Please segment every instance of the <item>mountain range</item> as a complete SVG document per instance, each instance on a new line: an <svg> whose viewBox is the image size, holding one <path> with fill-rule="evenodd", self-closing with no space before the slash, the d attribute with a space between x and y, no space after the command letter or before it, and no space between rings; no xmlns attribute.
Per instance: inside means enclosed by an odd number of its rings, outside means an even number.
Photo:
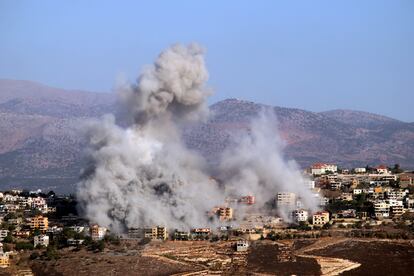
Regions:
<svg viewBox="0 0 414 276"><path fill-rule="evenodd" d="M250 120L264 107L273 109L276 116L280 134L286 144L285 148L286 158L295 160L304 168L315 162L332 162L344 167L386 164L390 166L398 162L403 168L414 169L414 123L408 123L380 115L360 111L342 110L334 110L323 112L312 112L300 109L269 106L237 99L226 99L210 106L211 114L209 121L185 129L183 136L188 147L197 150L211 162L218 160L220 154L230 142L230 135L236 131L248 131ZM83 164L84 143L79 131L86 119L99 117L107 113L116 113L116 98L114 94L82 91L71 91L55 88L29 81L0 79L0 188L4 189L12 187L53 189L64 192L72 191Z"/></svg>

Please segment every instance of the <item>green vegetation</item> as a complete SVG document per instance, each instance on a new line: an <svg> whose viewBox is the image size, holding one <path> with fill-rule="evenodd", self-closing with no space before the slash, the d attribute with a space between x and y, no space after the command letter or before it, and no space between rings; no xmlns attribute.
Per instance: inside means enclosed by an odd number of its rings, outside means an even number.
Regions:
<svg viewBox="0 0 414 276"><path fill-rule="evenodd" d="M32 243L28 242L17 242L15 246L16 250L32 250L34 249L34 245Z"/></svg>

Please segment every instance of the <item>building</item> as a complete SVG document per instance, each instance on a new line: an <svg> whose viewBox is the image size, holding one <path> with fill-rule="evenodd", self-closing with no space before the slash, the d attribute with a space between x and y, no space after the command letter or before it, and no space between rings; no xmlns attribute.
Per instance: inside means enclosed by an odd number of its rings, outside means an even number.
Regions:
<svg viewBox="0 0 414 276"><path fill-rule="evenodd" d="M287 207L294 208L296 205L296 194L291 192L278 192L276 198L276 205L278 208L281 207Z"/></svg>
<svg viewBox="0 0 414 276"><path fill-rule="evenodd" d="M359 168L356 168L354 169L355 173L359 174L364 173L366 173L366 168L361 168L363 167Z"/></svg>
<svg viewBox="0 0 414 276"><path fill-rule="evenodd" d="M251 205L255 204L255 197L251 195L247 195L249 196L245 196L241 197L240 202L244 204Z"/></svg>
<svg viewBox="0 0 414 276"><path fill-rule="evenodd" d="M390 206L390 216L395 217L397 217L403 215L404 211L404 208L402 204L400 205L396 205Z"/></svg>
<svg viewBox="0 0 414 276"><path fill-rule="evenodd" d="M339 198L340 200L345 201L352 201L353 199L353 194L351 193L341 193L340 197Z"/></svg>
<svg viewBox="0 0 414 276"><path fill-rule="evenodd" d="M192 233L193 237L197 239L198 238L203 238L203 239L209 236L211 232L210 228L196 228L192 230Z"/></svg>
<svg viewBox="0 0 414 276"><path fill-rule="evenodd" d="M394 190L386 192L387 198L387 199L396 200L403 200L405 197L409 192L408 190Z"/></svg>
<svg viewBox="0 0 414 276"><path fill-rule="evenodd" d="M97 240L101 240L105 237L107 230L105 227L100 227L99 225L95 224L93 224L90 228L90 232L92 240L97 241Z"/></svg>
<svg viewBox="0 0 414 276"><path fill-rule="evenodd" d="M166 227L158 226L154 227L140 228L132 228L128 229L128 238L133 239L140 239L145 238L153 240L164 240L168 239L168 233Z"/></svg>
<svg viewBox="0 0 414 276"><path fill-rule="evenodd" d="M190 238L190 233L185 231L175 231L173 237L174 235L174 240L189 240Z"/></svg>
<svg viewBox="0 0 414 276"><path fill-rule="evenodd" d="M3 250L1 247L0 254L0 268L6 268L10 266L10 264L9 255L3 252Z"/></svg>
<svg viewBox="0 0 414 276"><path fill-rule="evenodd" d="M304 209L297 209L292 212L292 218L297 222L306 222L308 219L308 215L309 217L308 211Z"/></svg>
<svg viewBox="0 0 414 276"><path fill-rule="evenodd" d="M377 173L382 174L386 174L390 171L388 171L388 167L384 165L381 165L376 168L377 172Z"/></svg>
<svg viewBox="0 0 414 276"><path fill-rule="evenodd" d="M358 188L359 189L354 189L353 192L354 195L358 195L363 193L363 190Z"/></svg>
<svg viewBox="0 0 414 276"><path fill-rule="evenodd" d="M34 247L37 248L35 247L40 246L47 247L49 244L49 236L45 235L36 235L38 236L34 236Z"/></svg>
<svg viewBox="0 0 414 276"><path fill-rule="evenodd" d="M220 221L227 221L232 219L233 217L233 209L229 207L220 207L218 211L218 214Z"/></svg>
<svg viewBox="0 0 414 276"><path fill-rule="evenodd" d="M127 234L129 239L139 239L143 238L143 229L141 228L129 228L128 230L128 234Z"/></svg>
<svg viewBox="0 0 414 276"><path fill-rule="evenodd" d="M80 245L84 243L84 239L76 239L70 238L72 239L67 239L67 244L71 246L73 246Z"/></svg>
<svg viewBox="0 0 414 276"><path fill-rule="evenodd" d="M1 229L0 232L0 241L3 241L4 238L7 237L8 233L9 235L9 230Z"/></svg>
<svg viewBox="0 0 414 276"><path fill-rule="evenodd" d="M143 229L144 233L144 238L148 238L152 240L165 240L168 238L168 234L166 228L161 226L155 226L157 227L145 228Z"/></svg>
<svg viewBox="0 0 414 276"><path fill-rule="evenodd" d="M311 173L314 175L321 175L325 174L329 172L336 173L337 171L337 165L324 163L316 163L311 166Z"/></svg>
<svg viewBox="0 0 414 276"><path fill-rule="evenodd" d="M410 186L414 185L414 173L403 173L399 175L400 185L402 188L406 188Z"/></svg>
<svg viewBox="0 0 414 276"><path fill-rule="evenodd" d="M374 203L374 207L375 217L378 218L387 218L391 215L389 215L390 208L389 204L385 201L383 201L381 200Z"/></svg>
<svg viewBox="0 0 414 276"><path fill-rule="evenodd" d="M342 186L342 183L338 181L333 181L329 183L330 189L334 191L335 190L340 190Z"/></svg>
<svg viewBox="0 0 414 276"><path fill-rule="evenodd" d="M37 209L43 212L47 212L47 208L46 200L44 198L40 197L35 197L37 198L32 198L31 204L31 208L33 209Z"/></svg>
<svg viewBox="0 0 414 276"><path fill-rule="evenodd" d="M249 242L246 240L240 240L236 242L236 251L239 252L243 252L247 251L249 246Z"/></svg>
<svg viewBox="0 0 414 276"><path fill-rule="evenodd" d="M307 187L310 189L314 189L315 187L315 181L313 180L306 180L306 182L305 182Z"/></svg>
<svg viewBox="0 0 414 276"><path fill-rule="evenodd" d="M329 212L325 211L320 211L322 212L316 212L313 216L313 220L312 218L313 225L324 225L329 222Z"/></svg>
<svg viewBox="0 0 414 276"><path fill-rule="evenodd" d="M41 216L38 216L31 218L30 227L33 230L38 229L42 232L46 232L48 229L48 218L40 215Z"/></svg>
<svg viewBox="0 0 414 276"><path fill-rule="evenodd" d="M338 211L337 216L340 218L355 218L356 216L356 210L354 209L345 209L347 210L342 210Z"/></svg>

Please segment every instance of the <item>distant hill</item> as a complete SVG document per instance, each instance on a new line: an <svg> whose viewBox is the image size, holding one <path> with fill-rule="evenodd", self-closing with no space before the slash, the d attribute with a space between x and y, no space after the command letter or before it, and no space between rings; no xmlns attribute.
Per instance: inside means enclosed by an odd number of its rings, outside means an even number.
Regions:
<svg viewBox="0 0 414 276"><path fill-rule="evenodd" d="M317 161L338 163L342 167L373 165L385 163L391 165L399 162L403 167L414 168L414 124L399 121L379 115L356 111L332 111L317 113L298 109L278 107L272 107L277 117L281 134L287 144L286 149L287 157L295 159L304 168ZM234 99L228 99L210 106L214 116L208 123L196 127L193 132L186 133L189 146L202 152L212 160L216 159L229 141L229 134L236 129L247 128L249 120L265 105Z"/></svg>
<svg viewBox="0 0 414 276"><path fill-rule="evenodd" d="M339 109L337 110L333 110L320 113L331 118L344 123L358 127L372 128L388 124L397 123L400 121L388 117L376 114L366 112L349 110L343 110Z"/></svg>
<svg viewBox="0 0 414 276"><path fill-rule="evenodd" d="M82 164L83 143L76 130L85 119L97 117L109 112L115 113L115 98L113 94L78 91L70 91L46 86L35 82L0 79L0 187L40 187L64 191L73 190L73 185L77 180ZM374 165L382 163L390 164L399 163L406 168L414 168L414 123L407 123L379 115L359 111L337 110L318 113L298 109L278 107L272 107L277 117L281 134L286 143L286 155L296 160L304 167L316 161L334 162L342 166L364 166L368 164ZM219 154L229 143L229 133L235 130L247 130L248 122L264 105L241 100L229 99L217 103L211 106L212 116L208 122L185 130L184 137L189 147L198 150L212 162L217 161Z"/></svg>

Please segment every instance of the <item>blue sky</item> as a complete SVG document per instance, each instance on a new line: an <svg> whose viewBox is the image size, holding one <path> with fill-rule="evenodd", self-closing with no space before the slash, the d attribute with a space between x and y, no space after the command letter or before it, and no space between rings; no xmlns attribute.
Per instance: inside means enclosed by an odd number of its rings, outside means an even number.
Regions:
<svg viewBox="0 0 414 276"><path fill-rule="evenodd" d="M414 121L414 90L414 1L327 1L131 1L38 1L0 0L0 78L27 79L62 88L110 92L119 76L125 76L131 80L135 79L143 65L151 63L162 49L174 43L198 42L207 49L206 59L210 75L209 83L215 91L209 102L232 97L274 105L299 108L315 111L323 111L337 108L362 110L386 115L407 121Z"/></svg>

